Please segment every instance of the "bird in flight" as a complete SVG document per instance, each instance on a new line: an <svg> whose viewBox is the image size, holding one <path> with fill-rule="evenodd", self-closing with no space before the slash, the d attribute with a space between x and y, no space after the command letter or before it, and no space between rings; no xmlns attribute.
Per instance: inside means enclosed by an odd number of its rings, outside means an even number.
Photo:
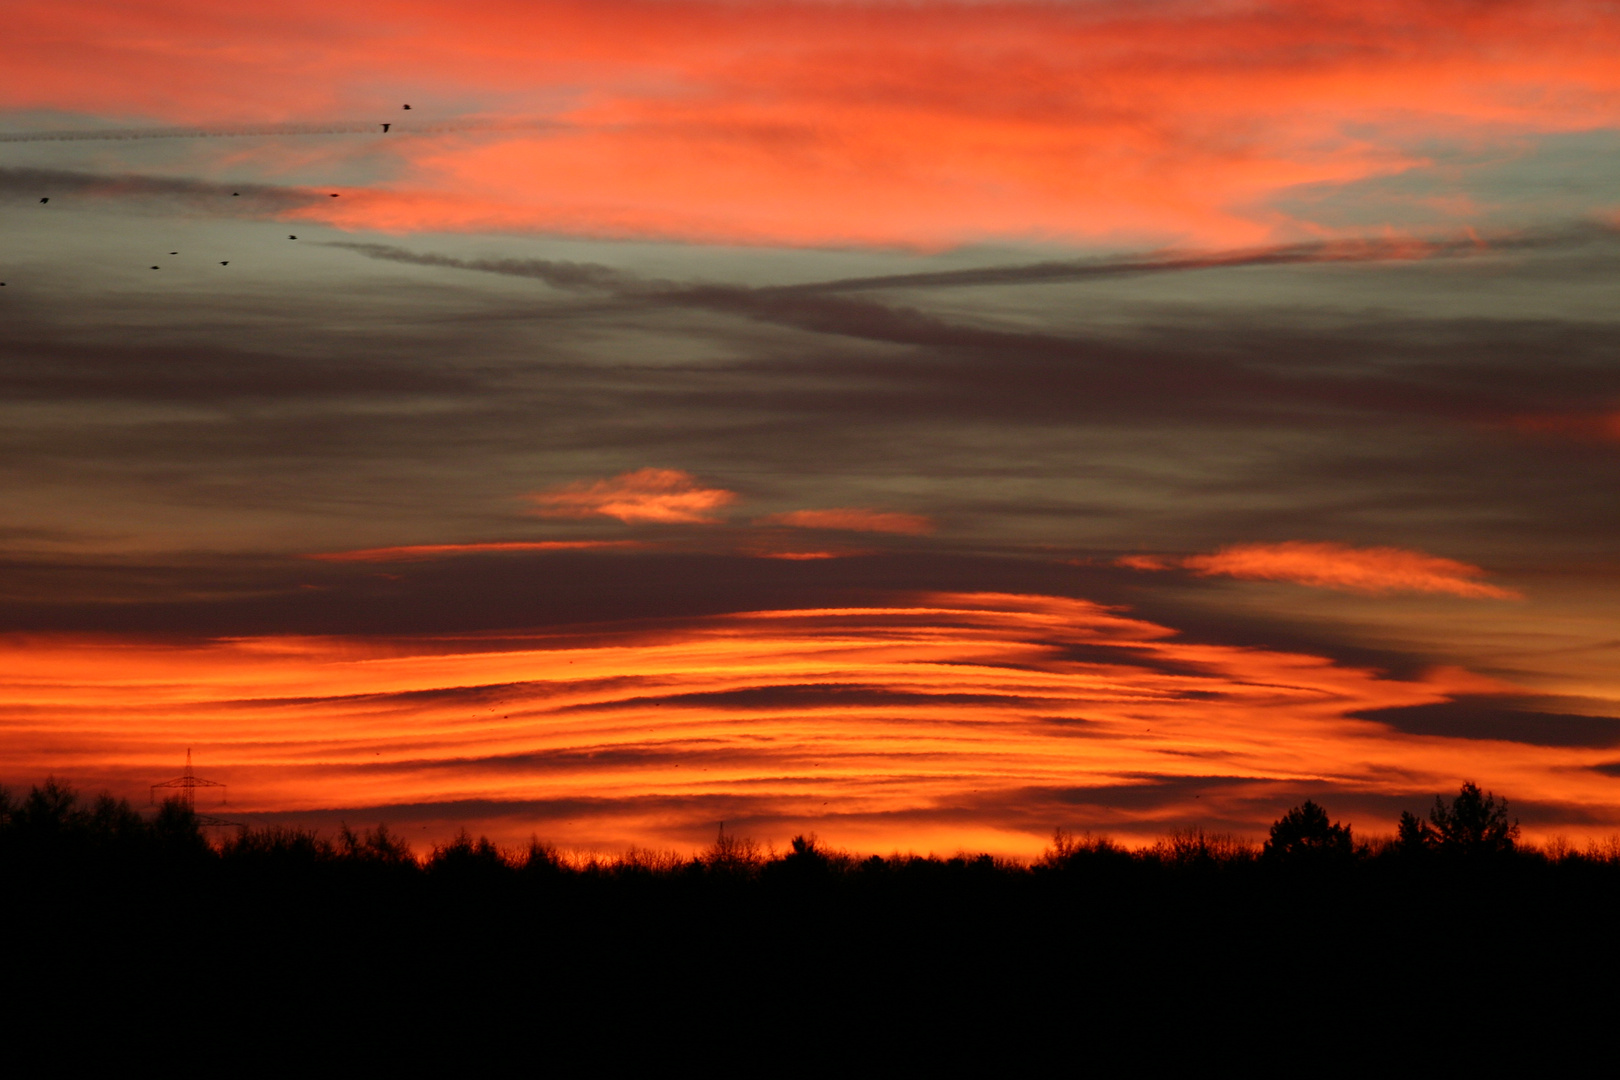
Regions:
<svg viewBox="0 0 1620 1080"><path fill-rule="evenodd" d="M177 251L172 251L168 254L175 255L179 254L178 253Z"/></svg>
<svg viewBox="0 0 1620 1080"><path fill-rule="evenodd" d="M339 197L339 193L331 193L330 197Z"/></svg>
<svg viewBox="0 0 1620 1080"><path fill-rule="evenodd" d="M43 197L40 200L41 205L49 202L49 197Z"/></svg>
<svg viewBox="0 0 1620 1080"><path fill-rule="evenodd" d="M293 235L289 234L288 239L291 240L295 240L297 239L296 235Z"/></svg>
<svg viewBox="0 0 1620 1080"><path fill-rule="evenodd" d="M155 270L159 270L160 268L161 267L155 265L150 268L150 269Z"/></svg>
<svg viewBox="0 0 1620 1080"><path fill-rule="evenodd" d="M410 110L411 106L408 104L404 104L403 107L404 110Z"/></svg>
<svg viewBox="0 0 1620 1080"><path fill-rule="evenodd" d="M382 123L381 126L384 133L388 132L391 126L391 123Z"/></svg>
<svg viewBox="0 0 1620 1080"><path fill-rule="evenodd" d="M238 192L234 192L232 193L233 197L237 197L241 194Z"/></svg>
<svg viewBox="0 0 1620 1080"><path fill-rule="evenodd" d="M222 266L226 266L228 265L228 261L223 261L219 263Z"/></svg>

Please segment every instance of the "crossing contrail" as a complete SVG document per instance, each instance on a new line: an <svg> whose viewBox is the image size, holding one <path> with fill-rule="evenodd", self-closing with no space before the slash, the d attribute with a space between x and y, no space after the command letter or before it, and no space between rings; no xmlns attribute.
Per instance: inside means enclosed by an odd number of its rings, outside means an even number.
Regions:
<svg viewBox="0 0 1620 1080"><path fill-rule="evenodd" d="M107 141L127 141L161 139L321 136L373 134L383 138L382 121L337 121L333 122L261 124L217 126L87 129L0 133L0 143ZM499 130L554 130L572 126L549 120L468 120L401 124L390 120L388 137Z"/></svg>

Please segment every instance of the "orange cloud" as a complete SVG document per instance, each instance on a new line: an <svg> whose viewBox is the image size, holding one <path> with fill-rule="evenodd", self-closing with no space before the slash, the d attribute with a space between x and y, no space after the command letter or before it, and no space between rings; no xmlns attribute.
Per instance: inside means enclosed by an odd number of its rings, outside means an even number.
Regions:
<svg viewBox="0 0 1620 1080"><path fill-rule="evenodd" d="M336 562L375 562L416 561L467 554L535 552L640 547L637 541L584 540L580 541L530 541L398 546L312 554L307 558Z"/></svg>
<svg viewBox="0 0 1620 1080"><path fill-rule="evenodd" d="M1389 175L1422 163L1424 147L1441 138L1502 139L1620 125L1620 22L1610 6L1575 0L1463 4L1450 0L1307 0L1278 4L927 3L688 0L510 0L467 6L358 0L339 11L315 0L285 0L244 20L198 0L153 4L80 0L11 11L0 49L0 109L62 111L198 125L391 119L395 132L325 140L321 154L389 164L378 190L306 211L343 227L399 230L518 229L767 242L949 245L980 238L1169 237L1217 246L1268 241L1286 224L1267 201L1290 187ZM415 112L403 114L377 87L411 86ZM1467 207L1431 209L1446 224Z"/></svg>
<svg viewBox="0 0 1620 1080"><path fill-rule="evenodd" d="M713 524L719 521L709 513L736 501L736 493L724 489L700 487L693 475L679 470L645 468L608 479L577 482L527 496L540 508L535 512L548 517L584 518L594 516L608 516L631 524L648 523L674 524L678 523Z"/></svg>
<svg viewBox="0 0 1620 1080"><path fill-rule="evenodd" d="M1125 568L1146 571L1159 571L1171 569L1177 564L1156 556L1142 555L1126 555L1113 560L1115 565Z"/></svg>
<svg viewBox="0 0 1620 1080"><path fill-rule="evenodd" d="M1218 575L1243 579L1281 581L1332 589L1379 594L1400 591L1452 594L1461 597L1507 599L1520 598L1518 593L1478 581L1486 572L1472 565L1411 550L1389 547L1356 548L1334 543L1293 541L1284 543L1235 545L1212 554L1191 556L1181 560L1181 565L1202 575Z"/></svg>
<svg viewBox="0 0 1620 1080"><path fill-rule="evenodd" d="M787 526L796 528L918 535L932 532L935 524L926 516L904 513L876 511L867 509L841 508L839 509L801 510L767 516L758 520L758 524Z"/></svg>

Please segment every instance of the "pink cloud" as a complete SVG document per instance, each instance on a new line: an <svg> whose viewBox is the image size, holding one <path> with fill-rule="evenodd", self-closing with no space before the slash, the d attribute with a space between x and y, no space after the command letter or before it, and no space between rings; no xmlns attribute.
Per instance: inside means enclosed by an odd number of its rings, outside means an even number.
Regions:
<svg viewBox="0 0 1620 1080"><path fill-rule="evenodd" d="M390 160L389 181L366 198L331 199L304 213L354 229L518 229L779 243L870 243L943 247L993 235L1053 239L1152 235L1220 245L1266 242L1281 228L1272 197L1301 185L1355 182L1416 166L1430 141L1601 129L1620 119L1620 22L1607 5L1571 0L1463 5L1455 0L1320 0L1274 4L972 2L827 4L770 0L494 0L476 5L285 0L244 15L201 0L72 0L66 5L10 4L0 48L0 107L226 126L391 118L401 127L337 142L321 152ZM406 115L377 88L411 86L418 108ZM1429 211L1444 223L1473 208L1436 204Z"/></svg>
<svg viewBox="0 0 1620 1080"><path fill-rule="evenodd" d="M772 515L759 519L758 524L787 526L797 528L919 535L934 531L934 522L929 518L922 515L854 508L836 508L816 510L801 510Z"/></svg>
<svg viewBox="0 0 1620 1080"><path fill-rule="evenodd" d="M735 501L736 493L725 489L700 487L693 475L680 470L645 468L602 480L577 482L530 495L541 516L575 518L606 516L631 524L650 523L675 524L714 524L720 521L709 513Z"/></svg>

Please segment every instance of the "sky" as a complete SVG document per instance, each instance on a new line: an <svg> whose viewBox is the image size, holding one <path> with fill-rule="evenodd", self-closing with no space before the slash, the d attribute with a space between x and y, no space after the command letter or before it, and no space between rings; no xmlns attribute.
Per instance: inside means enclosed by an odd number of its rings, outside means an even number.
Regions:
<svg viewBox="0 0 1620 1080"><path fill-rule="evenodd" d="M637 0L230 5L71 0L8 8L0 103L0 782L23 789L48 775L143 802L186 758L229 797L198 809L247 823L323 828L388 822L424 850L460 830L587 851L697 848L721 828L780 846L800 832L855 851L1039 853L1056 827L1139 843L1190 826L1254 837L1305 797L1371 836L1469 780L1505 796L1530 839L1620 832L1620 63L1620 4L1602 0L1356 2Z"/></svg>

